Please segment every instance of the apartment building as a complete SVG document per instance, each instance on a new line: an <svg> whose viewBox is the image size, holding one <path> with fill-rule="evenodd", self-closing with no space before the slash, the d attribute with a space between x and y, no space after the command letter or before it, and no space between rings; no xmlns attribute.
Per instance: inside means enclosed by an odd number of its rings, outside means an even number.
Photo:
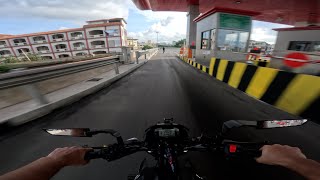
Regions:
<svg viewBox="0 0 320 180"><path fill-rule="evenodd" d="M121 52L121 47L127 45L126 21L122 18L115 18L111 19L105 19L89 21L81 28L68 29L36 33L17 35L12 35L0 34L0 58L12 56L17 57L23 56L23 53L32 53L37 54L46 59L54 59L77 56L80 56L92 54L103 54L115 52Z"/></svg>

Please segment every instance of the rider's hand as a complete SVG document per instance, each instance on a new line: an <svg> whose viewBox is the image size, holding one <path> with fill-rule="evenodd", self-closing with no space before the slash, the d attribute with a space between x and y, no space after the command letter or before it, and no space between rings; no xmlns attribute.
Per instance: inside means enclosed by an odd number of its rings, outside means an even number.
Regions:
<svg viewBox="0 0 320 180"><path fill-rule="evenodd" d="M93 149L88 148L76 147L65 147L63 148L58 148L56 149L47 156L49 158L60 164L62 166L69 166L84 165L88 163L88 161L84 160L85 153Z"/></svg>
<svg viewBox="0 0 320 180"><path fill-rule="evenodd" d="M294 162L299 159L306 159L306 156L302 153L300 149L296 147L291 147L286 145L282 145L277 144L273 145L266 145L261 148L262 152L262 156L256 159L257 162L260 163L271 165L278 165L285 166L289 164Z"/></svg>

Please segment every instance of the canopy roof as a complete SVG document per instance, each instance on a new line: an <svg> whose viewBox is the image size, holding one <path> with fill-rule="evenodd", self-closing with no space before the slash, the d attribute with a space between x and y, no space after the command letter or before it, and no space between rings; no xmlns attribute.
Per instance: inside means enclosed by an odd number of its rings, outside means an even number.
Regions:
<svg viewBox="0 0 320 180"><path fill-rule="evenodd" d="M188 5L198 5L201 13L208 11L214 7L224 8L247 11L254 11L261 14L252 17L253 19L262 21L293 25L298 22L308 22L311 24L320 23L320 0L132 0L138 8L142 10L163 11L173 11L188 12Z"/></svg>

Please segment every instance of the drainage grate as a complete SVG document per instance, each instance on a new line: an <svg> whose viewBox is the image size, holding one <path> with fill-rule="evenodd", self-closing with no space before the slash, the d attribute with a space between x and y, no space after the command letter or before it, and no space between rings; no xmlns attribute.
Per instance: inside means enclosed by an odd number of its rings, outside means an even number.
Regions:
<svg viewBox="0 0 320 180"><path fill-rule="evenodd" d="M104 78L94 78L87 81L98 81Z"/></svg>

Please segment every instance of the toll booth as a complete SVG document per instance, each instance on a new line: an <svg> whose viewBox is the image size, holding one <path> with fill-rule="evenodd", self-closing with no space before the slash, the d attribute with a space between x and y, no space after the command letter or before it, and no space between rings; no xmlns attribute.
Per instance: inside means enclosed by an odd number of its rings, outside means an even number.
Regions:
<svg viewBox="0 0 320 180"><path fill-rule="evenodd" d="M259 14L256 12L246 11L230 9L218 8L214 8L199 16L194 20L197 24L196 45L194 58L201 63L206 64L210 61L211 57L222 58L235 61L241 60L245 60L248 46L248 41L250 37L252 24L252 16Z"/></svg>
<svg viewBox="0 0 320 180"><path fill-rule="evenodd" d="M320 75L320 26L307 26L305 27L299 27L283 28L273 29L278 32L278 34L276 42L272 56L270 67L289 71L299 73L303 73L316 75Z"/></svg>

